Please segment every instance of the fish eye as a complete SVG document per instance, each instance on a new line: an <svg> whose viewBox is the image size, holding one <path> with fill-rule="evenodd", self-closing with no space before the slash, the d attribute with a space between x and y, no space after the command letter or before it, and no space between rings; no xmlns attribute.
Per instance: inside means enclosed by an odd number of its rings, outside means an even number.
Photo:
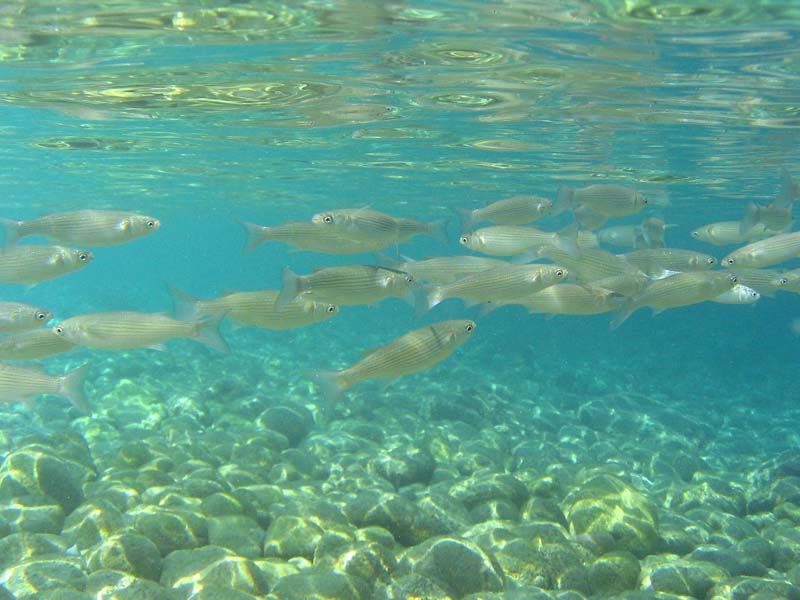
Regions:
<svg viewBox="0 0 800 600"><path fill-rule="evenodd" d="M410 274L405 277L406 282L410 283L414 282L414 278L412 274L411 276Z"/></svg>
<svg viewBox="0 0 800 600"><path fill-rule="evenodd" d="M710 257L706 259L707 264L711 265L715 264L716 260L715 258L711 257Z"/></svg>
<svg viewBox="0 0 800 600"><path fill-rule="evenodd" d="M83 262L87 261L89 257L87 252L82 252L78 254L78 259Z"/></svg>
<svg viewBox="0 0 800 600"><path fill-rule="evenodd" d="M723 262L728 265L733 265L735 261L736 260L732 258L728 258Z"/></svg>
<svg viewBox="0 0 800 600"><path fill-rule="evenodd" d="M559 278L563 277L564 275L564 270L562 269L556 269L555 272L555 276Z"/></svg>
<svg viewBox="0 0 800 600"><path fill-rule="evenodd" d="M146 227L151 229L155 227L155 221L153 220L148 220L146 223Z"/></svg>
<svg viewBox="0 0 800 600"><path fill-rule="evenodd" d="M781 285L787 285L789 282L787 278L786 277L782 277L778 280L778 284Z"/></svg>
<svg viewBox="0 0 800 600"><path fill-rule="evenodd" d="M322 220L323 220L324 223L329 224L333 223L334 220L332 216L330 215L324 215Z"/></svg>
<svg viewBox="0 0 800 600"><path fill-rule="evenodd" d="M736 274L730 276L730 281L733 285L734 284L738 283L739 278L738 277Z"/></svg>
<svg viewBox="0 0 800 600"><path fill-rule="evenodd" d="M56 326L54 330L56 333L60 335L64 333L64 330L62 326Z"/></svg>
<svg viewBox="0 0 800 600"><path fill-rule="evenodd" d="M699 232L695 231L692 231L691 234L692 237L696 239L699 239Z"/></svg>
<svg viewBox="0 0 800 600"><path fill-rule="evenodd" d="M468 236L461 236L459 240L461 244L467 245L465 244L467 244L469 240Z"/></svg>
<svg viewBox="0 0 800 600"><path fill-rule="evenodd" d="M47 313L40 311L36 313L35 318L38 320L46 320L47 316Z"/></svg>
<svg viewBox="0 0 800 600"><path fill-rule="evenodd" d="M328 313L335 313L336 311L336 306L334 305L328 305L327 309L326 309Z"/></svg>
<svg viewBox="0 0 800 600"><path fill-rule="evenodd" d="M467 323L465 326L465 331L469 333L470 332L472 332L474 328L474 325L471 323Z"/></svg>

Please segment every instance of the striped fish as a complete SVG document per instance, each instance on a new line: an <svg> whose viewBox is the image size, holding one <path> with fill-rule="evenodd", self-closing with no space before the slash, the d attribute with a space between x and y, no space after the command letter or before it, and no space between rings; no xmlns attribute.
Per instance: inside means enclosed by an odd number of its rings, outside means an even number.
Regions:
<svg viewBox="0 0 800 600"><path fill-rule="evenodd" d="M53 316L51 311L39 307L17 302L0 302L0 333L4 334L21 332L39 327L50 320Z"/></svg>
<svg viewBox="0 0 800 600"><path fill-rule="evenodd" d="M471 320L452 320L438 323L409 332L392 342L367 354L361 361L341 371L316 373L315 379L325 397L333 401L341 392L364 380L378 378L394 378L428 369L449 356L469 338L477 325Z"/></svg>
<svg viewBox="0 0 800 600"><path fill-rule="evenodd" d="M75 345L64 337L56 333L50 328L41 328L19 333L0 339L0 360L36 360L71 350Z"/></svg>
<svg viewBox="0 0 800 600"><path fill-rule="evenodd" d="M92 261L93 256L92 252L62 246L40 245L14 245L0 252L0 283L13 283L31 285L61 276L84 267Z"/></svg>
<svg viewBox="0 0 800 600"><path fill-rule="evenodd" d="M334 229L310 222L290 222L276 226L264 226L244 221L240 221L246 232L247 239L245 244L244 251L249 252L253 250L259 245L268 241L276 241L288 244L296 249L331 254L353 254L373 252L383 249L392 243L379 239L375 239L366 241L347 238Z"/></svg>
<svg viewBox="0 0 800 600"><path fill-rule="evenodd" d="M277 304L279 292L270 290L242 292L231 292L210 300L201 300L171 286L170 291L176 307L175 312L181 319L193 320L213 317L220 318L224 317L229 318L239 324L278 330L297 328L329 319L340 312L337 305L315 301L303 295L299 296L280 308Z"/></svg>
<svg viewBox="0 0 800 600"><path fill-rule="evenodd" d="M634 189L616 184L595 184L580 188L572 188L562 185L558 192L558 199L554 213L559 214L571 208L581 205L587 206L594 212L607 217L619 217L639 213L648 203L648 199L642 194Z"/></svg>
<svg viewBox="0 0 800 600"><path fill-rule="evenodd" d="M722 266L729 268L765 268L791 259L800 256L800 231L778 235L754 242L740 248L731 253L723 259Z"/></svg>
<svg viewBox="0 0 800 600"><path fill-rule="evenodd" d="M77 408L85 414L89 414L89 407L83 392L84 381L89 364L82 366L62 376L51 376L38 368L0 364L0 402L22 402L30 406L37 397L44 394L64 396Z"/></svg>
<svg viewBox="0 0 800 600"><path fill-rule="evenodd" d="M621 255L625 260L641 271L652 276L659 276L665 271L681 272L710 269L717 264L717 259L710 255L694 251L676 248L648 248L629 252Z"/></svg>
<svg viewBox="0 0 800 600"><path fill-rule="evenodd" d="M542 256L567 267L572 277L583 283L589 283L599 279L616 276L634 274L640 272L635 267L619 256L598 248L581 250L579 256L575 257L558 249L548 248L541 252Z"/></svg>
<svg viewBox="0 0 800 600"><path fill-rule="evenodd" d="M346 265L318 269L306 276L300 276L294 273L287 267L283 268L282 277L283 287L278 296L277 307L281 308L287 305L301 294L311 299L338 305L350 305L371 304L389 297L401 297L413 303L412 291L415 284L413 277L407 273L386 267L370 265Z"/></svg>
<svg viewBox="0 0 800 600"><path fill-rule="evenodd" d="M607 289L591 289L580 285L565 283L559 283L525 297L503 304L518 304L528 309L532 313L540 313L566 315L592 315L608 312L619 306L624 299L622 295Z"/></svg>
<svg viewBox="0 0 800 600"><path fill-rule="evenodd" d="M581 236L577 229L571 228L558 232L547 232L531 227L502 225L482 228L461 236L459 240L460 244L472 250L494 256L516 256L531 253L535 253L546 248L557 248L571 255L578 255L578 249L583 243L591 245L593 240ZM596 247L596 237L593 243Z"/></svg>
<svg viewBox="0 0 800 600"><path fill-rule="evenodd" d="M779 233L778 231L770 231L762 223L757 223L749 230L742 232L741 221L723 221L708 224L693 230L690 235L695 239L719 246L738 244L767 237Z"/></svg>
<svg viewBox="0 0 800 600"><path fill-rule="evenodd" d="M553 204L549 199L531 195L519 195L487 204L484 208L468 209L461 208L457 210L461 218L462 231L468 229L478 222L490 221L498 225L524 225L538 220L550 214Z"/></svg>
<svg viewBox="0 0 800 600"><path fill-rule="evenodd" d="M120 349L147 348L162 350L165 341L177 338L190 338L216 350L227 352L227 345L219 333L219 319L210 319L199 321L181 321L162 313L147 313L128 311L113 311L115 312L92 313L70 318L60 322L52 329L57 333L76 345L94 348L116 350Z"/></svg>
<svg viewBox="0 0 800 600"><path fill-rule="evenodd" d="M472 275L493 268L501 268L510 264L501 260L476 256L443 256L420 260L413 260L406 257L404 261L398 261L381 256L381 262L387 263L394 268L409 273L418 281L424 281L436 285L446 285L464 277Z"/></svg>
<svg viewBox="0 0 800 600"><path fill-rule="evenodd" d="M58 242L91 246L106 246L124 243L151 233L159 229L161 223L155 218L130 212L87 209L74 211L50 213L36 219L25 221L17 221L6 219L0 220L0 224L5 229L5 245L10 245L20 238L33 235L41 235Z"/></svg>

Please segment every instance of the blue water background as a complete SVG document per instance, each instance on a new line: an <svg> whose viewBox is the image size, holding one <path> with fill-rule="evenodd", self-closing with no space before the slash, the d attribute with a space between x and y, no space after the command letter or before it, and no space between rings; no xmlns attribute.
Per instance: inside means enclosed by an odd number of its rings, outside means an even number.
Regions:
<svg viewBox="0 0 800 600"><path fill-rule="evenodd" d="M748 200L767 204L778 194L781 167L800 177L797 107L785 109L786 122L768 122L786 99L800 97L797 44L800 22L746 22L696 31L677 22L662 32L649 23L590 23L453 30L458 4L436 4L447 17L427 24L376 23L362 37L320 33L248 43L210 35L194 43L187 34L159 37L137 50L118 52L122 40L82 47L80 37L65 37L64 48L41 55L51 59L0 63L1 215L22 220L49 211L90 207L134 210L160 218L161 231L125 246L95 249L95 261L83 271L34 287L2 286L2 299L39 303L53 309L58 319L98 310L170 311L169 284L206 298L230 289L278 289L285 264L301 275L318 266L375 260L371 255L339 257L296 251L274 242L243 255L244 233L237 219L269 225L308 218L326 208L362 206L427 220L451 217L449 246L422 237L401 247L401 253L415 258L467 252L457 244L456 207L474 207L515 194L534 193L553 198L560 184L619 182L669 197L670 206L645 211L678 226L667 232L668 246L691 248L721 257L730 250L695 242L688 232L707 222L739 218ZM475 337L430 376L453 386L539 382L588 392L625 388L708 404L710 411L745 402L762 412L796 402L800 342L788 325L800 315L800 297L779 293L750 307L708 304L669 311L654 317L643 309L616 331L609 331L609 316L548 318L507 307L481 318ZM344 367L363 353L427 322L477 315L453 299L419 320L400 300L371 307L344 307L340 316L302 332L224 331L235 357L242 343L252 354L264 343L264 359L285 361L287 382L271 381L276 390L299 383L308 372ZM252 81L313 81L336 87L330 99L256 107L246 104L215 110L163 100L140 104L95 104L110 113L100 118L75 116L40 98L60 93L72 103L83 85L100 87L105 76L116 85L167 86L173 79L223 85ZM520 53L493 66L426 65L418 48L445 47L500 47ZM539 89L507 75L513 67L534 68L540 63L599 75L583 89L577 77L562 87L546 80ZM222 378L236 365L191 342L177 340L168 350L175 361L194 360ZM477 109L436 102L440 94L490 93L496 87L519 105ZM382 117L309 124L308 110L323 111L330 100L333 112L348 104L384 108ZM52 372L91 359L97 373L114 362L114 353L83 353L45 360ZM702 35L746 37L748 30L776 34L726 46L696 41ZM42 142L98 139L97 149L57 149ZM701 121L717 76L721 106ZM631 77L602 84L603 69ZM749 66L780 65L770 78ZM568 223L563 217L540 223L552 230ZM505 140L520 145L509 150L484 141ZM521 112L511 120L485 118ZM468 359L468 373L453 366ZM494 77L508 84L479 81ZM638 222L639 216L614 222Z"/></svg>

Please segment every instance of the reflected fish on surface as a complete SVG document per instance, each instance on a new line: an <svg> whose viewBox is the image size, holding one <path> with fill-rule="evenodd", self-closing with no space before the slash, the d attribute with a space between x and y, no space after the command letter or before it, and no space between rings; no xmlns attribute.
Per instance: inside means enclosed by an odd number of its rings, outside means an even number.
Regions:
<svg viewBox="0 0 800 600"><path fill-rule="evenodd" d="M800 232L794 232L774 236L751 243L736 250L723 258L722 265L727 268L765 268L791 259L800 256Z"/></svg>
<svg viewBox="0 0 800 600"><path fill-rule="evenodd" d="M56 395L64 397L69 400L72 405L85 414L89 414L89 408L83 390L84 382L89 365L84 365L61 376L53 376L49 375L39 368L0 364L0 402L23 402L30 407L37 396L44 395Z"/></svg>
<svg viewBox="0 0 800 600"><path fill-rule="evenodd" d="M71 350L76 346L64 337L54 332L52 328L39 328L0 338L0 360L36 360Z"/></svg>
<svg viewBox="0 0 800 600"><path fill-rule="evenodd" d="M93 348L114 350L144 348L163 350L165 341L178 338L190 338L220 352L227 352L228 348L219 331L219 319L210 319L198 321L182 321L175 319L164 313L149 313L129 311L91 313L69 318L60 322L53 328L54 332L76 345Z"/></svg>
<svg viewBox="0 0 800 600"><path fill-rule="evenodd" d="M312 300L302 294L280 308L277 303L279 291L266 290L243 292L229 292L217 298L206 300L196 298L174 287L169 288L175 304L175 312L179 319L194 320L212 317L221 318L228 318L239 324L270 329L292 329L326 320L339 313L339 309L337 305Z"/></svg>
<svg viewBox="0 0 800 600"><path fill-rule="evenodd" d="M305 276L299 276L286 267L282 270L282 280L283 286L278 296L277 305L280 309L301 295L311 299L338 305L352 305L371 304L389 297L401 297L413 304L413 288L415 284L413 277L407 273L390 268L371 265L345 265L318 269Z"/></svg>
<svg viewBox="0 0 800 600"><path fill-rule="evenodd" d="M629 299L619 310L611 324L613 329L622 324L633 312L643 307L650 307L657 313L669 308L685 306L709 300L718 296L734 287L738 282L738 278L735 273L720 271L690 271L677 274L651 282L640 294Z"/></svg>
<svg viewBox="0 0 800 600"><path fill-rule="evenodd" d="M46 323L53 317L52 312L46 309L22 303L12 302L0 302L0 334L15 333L37 328Z"/></svg>
<svg viewBox="0 0 800 600"><path fill-rule="evenodd" d="M93 254L88 251L61 246L43 245L15 245L0 251L0 283L12 283L34 285L40 282L58 277L82 268L89 264L93 258Z"/></svg>
<svg viewBox="0 0 800 600"><path fill-rule="evenodd" d="M106 246L124 243L151 233L159 229L161 223L155 218L130 212L86 209L73 211L51 213L32 220L18 221L7 219L0 219L0 223L5 231L5 244L10 245L20 238L33 235L40 235L62 243L92 246Z"/></svg>
<svg viewBox="0 0 800 600"><path fill-rule="evenodd" d="M524 225L538 220L550 214L553 204L549 199L530 195L519 195L487 204L484 208L474 209L458 208L458 212L461 218L461 226L463 231L478 223L489 220L497 225Z"/></svg>
<svg viewBox="0 0 800 600"><path fill-rule="evenodd" d="M321 372L316 374L314 378L326 398L332 402L341 392L364 380L378 378L394 378L428 369L449 356L469 338L476 326L472 320L452 320L438 323L409 332L390 343L367 354L357 363L339 372Z"/></svg>

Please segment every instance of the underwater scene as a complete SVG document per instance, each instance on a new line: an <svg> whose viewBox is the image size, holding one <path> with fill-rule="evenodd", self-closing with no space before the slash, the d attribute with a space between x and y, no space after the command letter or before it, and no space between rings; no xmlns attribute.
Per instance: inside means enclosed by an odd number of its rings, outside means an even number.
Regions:
<svg viewBox="0 0 800 600"><path fill-rule="evenodd" d="M800 4L794 0L352 0L260 1L14 0L0 9L0 600L678 600L800 600L800 233L792 211L800 200Z"/></svg>

